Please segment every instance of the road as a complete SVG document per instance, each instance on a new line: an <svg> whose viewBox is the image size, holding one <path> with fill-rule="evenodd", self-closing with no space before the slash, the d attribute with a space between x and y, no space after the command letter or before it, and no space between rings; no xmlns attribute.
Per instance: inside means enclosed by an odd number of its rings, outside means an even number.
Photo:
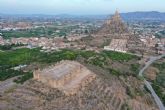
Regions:
<svg viewBox="0 0 165 110"><path fill-rule="evenodd" d="M18 77L15 77L1 82L0 83L0 94L2 94L7 90L15 85L17 85L12 81Z"/></svg>
<svg viewBox="0 0 165 110"><path fill-rule="evenodd" d="M157 95L149 82L145 79L144 78L144 82L146 86L151 93L154 99L160 110L165 110L165 108L159 97ZM143 74L146 69L153 63L158 60L164 57L165 57L165 54L155 57L150 57L150 59L146 64L144 67L144 68L141 69L139 73L139 76L143 77Z"/></svg>

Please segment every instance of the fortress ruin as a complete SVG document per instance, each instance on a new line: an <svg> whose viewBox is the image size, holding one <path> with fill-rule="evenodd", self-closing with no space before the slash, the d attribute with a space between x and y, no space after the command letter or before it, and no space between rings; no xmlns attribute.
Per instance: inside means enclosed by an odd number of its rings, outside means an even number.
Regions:
<svg viewBox="0 0 165 110"><path fill-rule="evenodd" d="M104 50L107 50L121 52L126 53L128 49L127 46L127 39L112 39L112 40L109 46L104 46Z"/></svg>
<svg viewBox="0 0 165 110"><path fill-rule="evenodd" d="M50 86L54 88L58 88L58 89L63 91L66 94L75 94L78 89L83 86L89 83L95 78L95 74L93 73L84 66L77 62L73 61L62 61L53 66L51 66L42 70L39 69L39 70L34 71L34 79L35 79L42 82L43 83Z"/></svg>

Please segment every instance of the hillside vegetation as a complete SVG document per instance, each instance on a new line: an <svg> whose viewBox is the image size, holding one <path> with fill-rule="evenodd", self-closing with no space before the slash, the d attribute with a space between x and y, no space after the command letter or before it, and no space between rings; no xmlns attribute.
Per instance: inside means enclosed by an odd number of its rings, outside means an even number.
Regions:
<svg viewBox="0 0 165 110"><path fill-rule="evenodd" d="M0 52L0 68L2 68L0 71L0 80L5 80L12 77L27 74L20 70L14 70L11 68L21 65L29 65L33 63L43 64L50 65L53 63L60 62L58 61L65 60L76 60L80 58L83 58L85 63L97 66L102 68L107 69L113 73L114 74L119 75L120 72L119 71L114 69L110 66L109 61L111 60L114 62L127 62L133 59L139 59L135 56L123 53L103 51L99 53L98 53L91 51L72 50L67 50L65 49L60 51L56 51L52 53L46 53L40 52L40 48L32 49L28 49L24 48L22 49L12 50L10 51ZM32 75L28 75L30 79L32 76ZM138 68L135 68L135 66L133 71ZM29 71L29 74L31 74L31 71Z"/></svg>

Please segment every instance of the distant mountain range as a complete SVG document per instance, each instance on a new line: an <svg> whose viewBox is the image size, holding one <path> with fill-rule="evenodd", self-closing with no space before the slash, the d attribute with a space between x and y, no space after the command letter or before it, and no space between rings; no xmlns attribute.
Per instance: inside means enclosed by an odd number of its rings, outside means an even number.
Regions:
<svg viewBox="0 0 165 110"><path fill-rule="evenodd" d="M129 20L160 20L165 21L165 13L164 13L153 11L149 12L135 12L123 13L120 15L124 18L122 19Z"/></svg>
<svg viewBox="0 0 165 110"><path fill-rule="evenodd" d="M124 13L120 13L123 19L126 20L164 20L165 22L165 13L155 11L152 11L148 12L132 12ZM63 14L59 15L55 15L56 17L63 18L80 18L78 19L82 18L83 20L83 18L96 19L107 19L107 18L112 16L114 14L106 15L74 15Z"/></svg>
<svg viewBox="0 0 165 110"><path fill-rule="evenodd" d="M26 17L30 18L28 17L35 18L55 18L70 19L106 19L114 14L106 15L71 15L67 14L53 15L36 14L29 15L21 14L14 14L16 15L12 14L13 15L5 14L0 14L1 19L2 18L9 17L7 18L12 17L21 17L26 18ZM121 13L122 18L125 20L158 20L165 21L165 13L154 11L150 11L148 12L135 12Z"/></svg>

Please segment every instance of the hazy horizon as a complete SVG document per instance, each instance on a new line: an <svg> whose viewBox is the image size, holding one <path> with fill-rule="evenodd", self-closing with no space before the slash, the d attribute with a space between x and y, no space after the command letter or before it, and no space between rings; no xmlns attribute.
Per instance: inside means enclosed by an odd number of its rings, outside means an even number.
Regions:
<svg viewBox="0 0 165 110"><path fill-rule="evenodd" d="M119 10L120 13L135 12L141 11L145 12L148 11L152 11L165 12L165 6L164 8L165 1L159 0L152 0L154 1L148 0L139 0L137 1L129 0L86 0L0 0L0 13L5 14L31 14L56 15L60 14L77 15L103 15L112 14L117 10Z"/></svg>
<svg viewBox="0 0 165 110"><path fill-rule="evenodd" d="M76 14L62 13L54 14L40 13L0 13L2 15L10 15L8 16L12 15L10 16L14 15L12 16L17 15L15 16L19 15L17 16L21 15L20 16L22 15L27 16L25 15L29 16L27 15L31 16L35 15L39 15L43 16L41 15L46 16L105 16L112 15L116 12L114 11L113 13L101 14ZM145 12L143 13L147 12L145 13L150 12L152 12L165 13L165 12L155 11L134 11L132 12L118 12L121 14L134 13L138 12L137 13L139 12L142 13Z"/></svg>

